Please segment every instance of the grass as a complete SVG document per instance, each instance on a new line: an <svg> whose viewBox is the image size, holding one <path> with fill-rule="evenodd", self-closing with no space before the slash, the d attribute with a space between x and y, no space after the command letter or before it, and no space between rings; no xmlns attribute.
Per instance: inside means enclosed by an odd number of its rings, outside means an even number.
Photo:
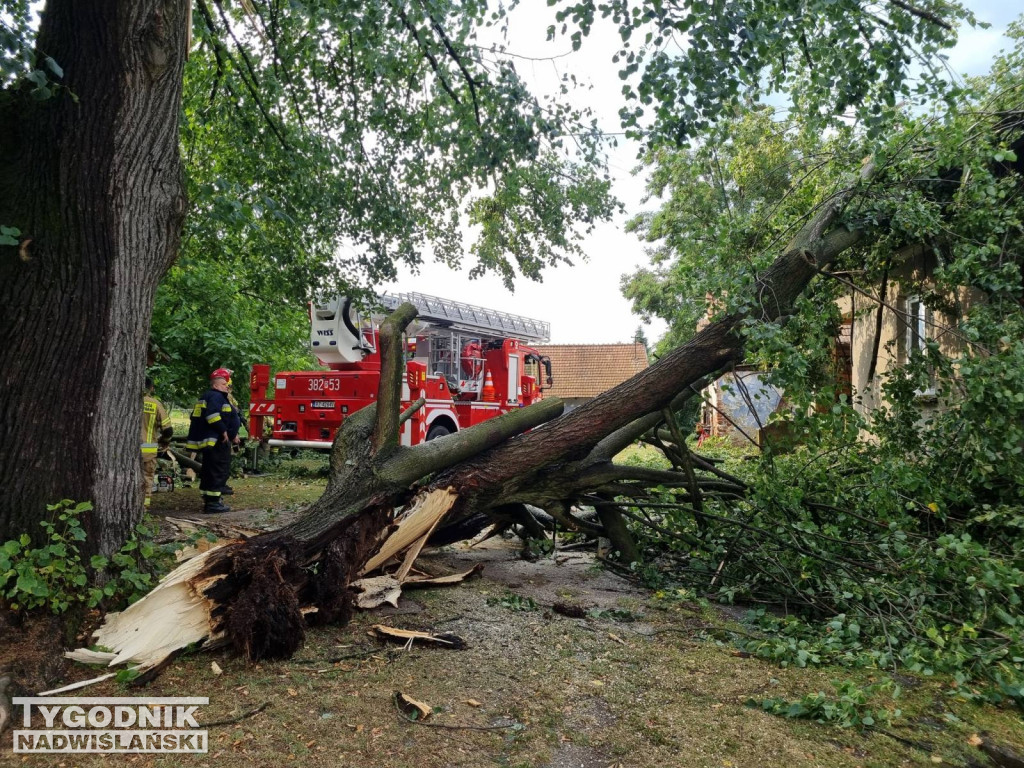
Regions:
<svg viewBox="0 0 1024 768"><path fill-rule="evenodd" d="M106 682L78 692L92 696L209 696L210 704L199 712L206 721L237 717L267 703L264 710L237 723L210 728L208 755L124 756L131 766L370 766L390 768L617 766L623 768L682 765L727 768L964 765L983 760L968 740L982 730L1019 748L1024 740L1019 711L969 704L950 696L949 680L899 675L901 715L889 726L863 731L780 717L747 706L748 699L796 699L818 691L834 694L832 680L852 680L863 687L886 681L890 675L876 671L831 668L785 669L739 652L730 641L731 617L682 593L652 594L597 570L580 554L526 564L511 549L491 549L482 578L451 589L408 593L401 614L360 613L349 626L309 629L305 645L293 660L250 664L226 650L183 656L142 692ZM233 479L235 508L254 510L231 521L277 525L321 494L323 480L289 478L284 470L272 476ZM367 634L373 623L456 633L469 644L466 651L382 645ZM111 760L103 755L13 756L7 735L0 746L0 764L102 766ZM153 495L154 513L195 512L200 503L196 488ZM433 706L436 713L423 724L401 719L392 702L396 690ZM477 550L430 554L425 565L450 569L488 553ZM584 619L567 618L550 610L551 602L568 598L588 609ZM870 702L872 707L893 708L889 694L879 690ZM100 673L75 666L73 680ZM605 603L594 597L603 588Z"/></svg>
<svg viewBox="0 0 1024 768"><path fill-rule="evenodd" d="M325 481L288 479L272 476L264 477L232 478L230 483L235 492L233 496L225 497L225 501L236 510L247 510L260 516L260 522L265 522L273 528L275 520L280 521L295 514L321 496L325 485ZM150 512L157 515L193 515L199 513L203 504L198 488L198 482L189 486L179 486L172 492L153 493Z"/></svg>
<svg viewBox="0 0 1024 768"><path fill-rule="evenodd" d="M274 460L273 466L267 466L274 471L265 475L232 477L229 482L235 493L224 500L236 511L246 511L252 522L269 527L277 527L293 517L321 495L326 485L326 479L317 475L317 470L325 460L318 455L301 452L297 458L284 457ZM188 482L183 476L176 479L175 491L153 493L150 512L157 515L194 515L200 512L203 504L199 493L197 481Z"/></svg>
<svg viewBox="0 0 1024 768"><path fill-rule="evenodd" d="M614 457L616 463L638 466L645 466L666 469L671 468L671 464L661 451L652 446L641 443L633 443Z"/></svg>
<svg viewBox="0 0 1024 768"><path fill-rule="evenodd" d="M715 608L629 596L614 610L627 611L638 620L624 624L593 613L587 619L569 619L547 611L510 611L488 599L512 587L483 578L454 589L413 593L408 615L359 614L349 627L312 629L296 659L252 665L226 651L183 657L146 690L147 695L209 696L211 704L200 712L207 721L234 717L270 702L264 711L239 723L211 728L209 754L198 756L137 756L131 765L206 765L229 768L253 765L376 766L383 768L441 768L447 766L645 766L669 765L757 767L965 765L974 752L967 739L982 729L1003 740L1021 740L1019 713L957 702L945 695L942 681L903 678L902 715L886 732L845 729L773 716L744 705L750 697L798 698L816 690L831 691L831 679L852 677L848 669L785 669L737 654L731 646L709 639L709 630L728 622ZM470 644L467 651L379 645L366 632L377 621L407 628L434 628L459 634ZM393 706L393 692L400 690L437 710L424 725L403 720ZM137 695L107 683L89 688L89 695ZM82 754L66 765L100 766L110 758ZM853 672L865 685L885 676ZM53 760L32 757L24 765L55 765ZM216 662L224 672L216 675L210 662Z"/></svg>

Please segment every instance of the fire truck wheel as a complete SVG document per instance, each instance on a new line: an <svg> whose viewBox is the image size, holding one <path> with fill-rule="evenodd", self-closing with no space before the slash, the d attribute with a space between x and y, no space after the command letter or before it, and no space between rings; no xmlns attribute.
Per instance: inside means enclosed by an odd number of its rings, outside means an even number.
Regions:
<svg viewBox="0 0 1024 768"><path fill-rule="evenodd" d="M426 442L451 434L451 430L446 426L442 424L436 424L429 429L426 439Z"/></svg>

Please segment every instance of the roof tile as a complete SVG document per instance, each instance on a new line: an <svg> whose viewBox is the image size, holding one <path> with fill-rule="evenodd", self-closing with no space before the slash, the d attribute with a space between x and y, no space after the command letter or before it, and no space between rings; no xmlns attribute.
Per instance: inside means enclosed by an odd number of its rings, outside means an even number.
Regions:
<svg viewBox="0 0 1024 768"><path fill-rule="evenodd" d="M648 367L649 363L645 346L640 342L625 344L552 345L536 346L537 351L551 358L553 385L545 388L544 395L567 398L585 398L594 397L618 385Z"/></svg>

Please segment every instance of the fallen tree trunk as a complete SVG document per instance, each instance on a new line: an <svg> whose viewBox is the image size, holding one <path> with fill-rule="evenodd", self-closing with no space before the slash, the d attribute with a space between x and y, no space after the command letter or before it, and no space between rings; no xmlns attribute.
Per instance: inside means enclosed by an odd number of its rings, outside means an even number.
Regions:
<svg viewBox="0 0 1024 768"><path fill-rule="evenodd" d="M179 452L167 448L164 453L172 458L181 465L196 472L200 471L202 467L201 463Z"/></svg>
<svg viewBox="0 0 1024 768"><path fill-rule="evenodd" d="M497 514L515 504L532 503L568 525L578 524L568 511L573 499L641 478L636 468L616 466L612 459L624 447L660 423L663 409L675 407L695 393L702 381L743 358L743 339L737 328L752 317L751 312L721 318L642 373L563 417L561 401L549 399L452 435L412 448L399 445L400 424L417 408L401 414L402 334L417 310L404 304L381 327L382 372L376 405L353 414L337 433L331 456L328 488L300 520L280 530L207 552L180 567L146 597L121 614L112 615L96 634L97 643L111 648L109 663L132 662L148 669L161 663L175 648L199 641L229 642L250 659L288 657L302 644L306 623L346 622L354 608L351 585L389 538L397 509L405 507L407 518L433 508L454 523L481 512ZM841 212L860 186L857 182L825 203L757 282L752 303L759 321L772 322L782 316L823 265L866 238L864 232L835 225ZM421 546L439 518L432 522L401 543ZM659 481L694 482L684 471L659 475ZM860 184L871 179L873 165L862 170Z"/></svg>

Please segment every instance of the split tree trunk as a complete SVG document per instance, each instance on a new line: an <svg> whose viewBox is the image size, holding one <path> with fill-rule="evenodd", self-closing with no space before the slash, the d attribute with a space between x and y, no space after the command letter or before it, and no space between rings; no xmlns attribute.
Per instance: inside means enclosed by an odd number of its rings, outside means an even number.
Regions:
<svg viewBox="0 0 1024 768"><path fill-rule="evenodd" d="M110 663L130 661L159 666L168 651L165 633L151 628L184 623L192 629L176 641L183 645L209 638L225 638L251 659L289 656L302 644L305 622L345 622L352 611L353 595L349 586L385 538L396 508L408 503L422 509L441 499L454 520L482 512L500 515L518 502L535 503L558 518L573 499L586 492L606 492L620 482L631 480L690 482L684 474L615 466L614 454L659 422L663 411L694 393L696 385L743 356L743 340L738 327L750 315L735 315L719 320L642 373L564 417L560 401L546 401L507 414L451 436L410 448L398 445L399 423L411 414L399 414L402 332L416 314L413 305L402 305L381 327L382 374L376 405L358 412L344 422L336 437L331 456L331 476L325 493L301 519L281 530L212 551L202 562L183 565L160 586L165 596L150 602L146 597L100 628L98 643L114 649ZM839 214L855 191L856 185L825 204L757 283L756 307L761 321L771 322L783 315L821 267L865 237L861 232L835 225ZM148 627L154 643L138 643ZM867 166L861 179L869 179L873 170ZM169 587L182 597L169 598Z"/></svg>
<svg viewBox="0 0 1024 768"><path fill-rule="evenodd" d="M90 542L102 553L116 551L141 515L139 444L140 406L150 320L156 287L177 253L185 202L178 136L188 0L49 0L43 11L37 46L41 58L49 55L64 71L52 98L37 101L23 84L0 94L0 224L21 230L19 247L0 246L0 542L24 532L36 534L47 505L64 498L93 501L94 511L86 522Z"/></svg>

